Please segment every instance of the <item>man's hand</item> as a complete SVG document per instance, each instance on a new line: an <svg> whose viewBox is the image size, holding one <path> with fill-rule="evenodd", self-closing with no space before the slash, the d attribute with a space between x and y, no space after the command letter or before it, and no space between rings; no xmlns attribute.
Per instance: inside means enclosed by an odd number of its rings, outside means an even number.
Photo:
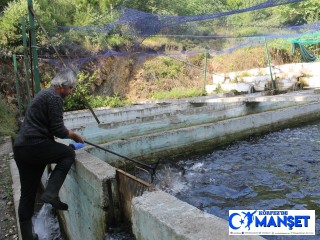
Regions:
<svg viewBox="0 0 320 240"><path fill-rule="evenodd" d="M71 130L69 130L69 133L67 137L74 140L75 142L80 143L84 143L84 140L82 136L76 133Z"/></svg>

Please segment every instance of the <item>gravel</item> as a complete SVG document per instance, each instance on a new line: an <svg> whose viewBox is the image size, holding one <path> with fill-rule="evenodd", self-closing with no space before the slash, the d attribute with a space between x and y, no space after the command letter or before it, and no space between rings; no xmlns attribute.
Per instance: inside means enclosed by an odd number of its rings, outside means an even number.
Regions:
<svg viewBox="0 0 320 240"><path fill-rule="evenodd" d="M13 158L11 153L5 153L4 155L0 146L0 240L18 240L17 223L15 212L15 209L13 197L12 184L12 180L9 163Z"/></svg>

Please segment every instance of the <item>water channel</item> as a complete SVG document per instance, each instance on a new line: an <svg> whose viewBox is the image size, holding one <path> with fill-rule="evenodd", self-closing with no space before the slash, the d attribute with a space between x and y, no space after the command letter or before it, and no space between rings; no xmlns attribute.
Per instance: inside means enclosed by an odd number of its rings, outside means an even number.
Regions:
<svg viewBox="0 0 320 240"><path fill-rule="evenodd" d="M252 137L215 150L210 154L192 157L183 160L174 165L164 165L157 175L157 187L169 192L178 198L208 213L216 215L228 221L228 210L257 209L280 210L315 210L317 216L320 209L320 121L292 128L266 134L262 136ZM268 239L320 239L320 220L316 217L316 236L266 237ZM181 169L184 169L184 174L181 174Z"/></svg>

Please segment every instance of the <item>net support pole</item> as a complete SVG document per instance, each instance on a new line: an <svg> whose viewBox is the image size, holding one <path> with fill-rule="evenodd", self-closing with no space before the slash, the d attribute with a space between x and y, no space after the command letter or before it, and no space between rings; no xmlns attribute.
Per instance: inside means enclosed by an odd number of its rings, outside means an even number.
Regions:
<svg viewBox="0 0 320 240"><path fill-rule="evenodd" d="M269 68L271 80L272 82L272 89L275 90L276 90L276 84L274 79L273 78L272 70L270 61L270 57L268 49L267 41L266 38L264 38L265 42L265 46L267 58Z"/></svg>
<svg viewBox="0 0 320 240"><path fill-rule="evenodd" d="M33 9L33 4L32 0L28 0L28 8L30 27L31 41L31 45L32 53L31 51L32 56L33 66L33 75L35 83L35 88L37 94L41 89L40 84L40 76L38 66L38 59L36 43L36 37L35 24L34 17L30 9Z"/></svg>
<svg viewBox="0 0 320 240"><path fill-rule="evenodd" d="M208 52L205 52L204 59L204 79L203 88L203 92L205 92L206 81L207 77L207 66L208 56Z"/></svg>
<svg viewBox="0 0 320 240"><path fill-rule="evenodd" d="M27 102L29 105L30 101L30 87L29 83L30 79L29 68L29 64L27 50L27 42L26 31L25 18L23 17L22 16L20 20L22 25L22 30L23 48L24 56L25 74L26 83L27 97Z"/></svg>
<svg viewBox="0 0 320 240"><path fill-rule="evenodd" d="M17 97L18 104L20 117L21 118L23 114L22 115L22 110L21 95L19 83L18 76L18 71L16 58L16 54L13 54L14 71L15 85L16 85Z"/></svg>

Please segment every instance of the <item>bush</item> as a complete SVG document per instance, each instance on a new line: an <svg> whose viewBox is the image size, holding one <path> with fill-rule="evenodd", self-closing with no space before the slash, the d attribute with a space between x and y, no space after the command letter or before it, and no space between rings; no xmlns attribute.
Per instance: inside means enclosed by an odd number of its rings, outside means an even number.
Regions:
<svg viewBox="0 0 320 240"><path fill-rule="evenodd" d="M97 96L94 97L89 100L89 103L92 108L103 107L107 106L110 107L114 108L117 107L122 107L122 106L131 104L130 102L122 99L118 96L117 95L112 97L108 96L105 97Z"/></svg>
<svg viewBox="0 0 320 240"><path fill-rule="evenodd" d="M70 111L83 109L87 108L87 104L91 95L90 86L94 83L95 79L95 74L94 74L90 76L90 74L85 74L81 72L81 73L78 74L78 82L76 87L73 91L73 94L67 97L64 102L64 107L65 111Z"/></svg>
<svg viewBox="0 0 320 240"><path fill-rule="evenodd" d="M167 57L160 57L154 59L150 61L145 62L144 68L145 70L145 75L146 79L151 80L158 80L164 78L170 79L174 79L178 78L179 74L183 73L184 68L183 63L177 61L171 58Z"/></svg>
<svg viewBox="0 0 320 240"><path fill-rule="evenodd" d="M108 96L104 97L98 96L93 96L91 90L91 85L95 83L96 77L95 73L91 75L88 73L86 74L81 72L78 76L78 82L77 86L74 90L72 95L67 97L64 102L64 110L67 111L79 110L83 109L87 109L89 106L93 108L102 107L120 107L130 103L129 101L123 100L117 95L112 97Z"/></svg>
<svg viewBox="0 0 320 240"><path fill-rule="evenodd" d="M28 15L27 1L23 0L17 0L8 3L1 15L0 22L0 26L1 32L3 32L0 36L0 45L4 46L9 45L16 47L22 44L20 17L27 17Z"/></svg>
<svg viewBox="0 0 320 240"><path fill-rule="evenodd" d="M164 91L156 92L152 94L152 99L171 99L182 98L193 97L202 96L203 94L203 90L201 90L193 88L189 89L183 88L174 88L170 91Z"/></svg>

